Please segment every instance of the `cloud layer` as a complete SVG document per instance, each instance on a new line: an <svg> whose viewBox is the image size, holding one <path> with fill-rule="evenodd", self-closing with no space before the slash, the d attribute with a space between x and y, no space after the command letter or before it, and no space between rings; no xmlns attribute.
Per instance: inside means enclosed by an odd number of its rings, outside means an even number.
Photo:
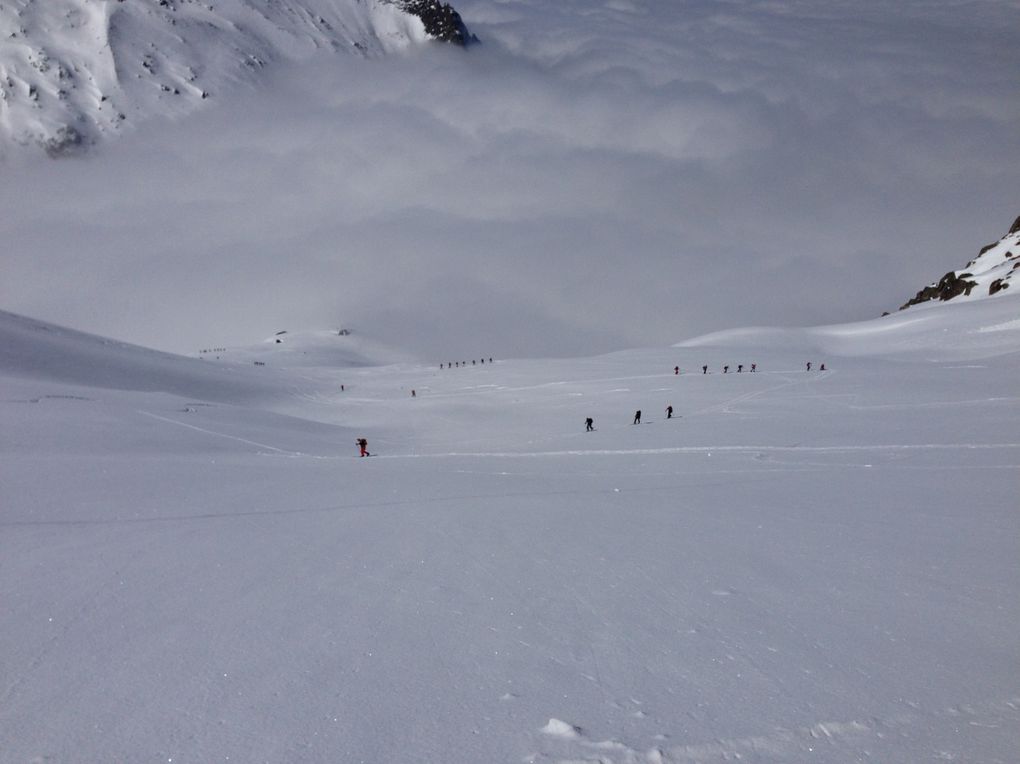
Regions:
<svg viewBox="0 0 1020 764"><path fill-rule="evenodd" d="M808 324L868 318L898 305L925 282L961 265L1004 231L1020 209L1014 174L1020 160L1020 78L1008 31L1020 27L1020 11L1012 3L715 2L474 1L456 6L483 44L464 51L438 46L377 61L334 55L273 72L264 87L177 123L149 125L89 159L58 162L15 159L0 170L1 308L183 353L211 345L249 343L278 330L344 325L436 360L487 355L567 355L678 341L695 334L745 324Z"/></svg>

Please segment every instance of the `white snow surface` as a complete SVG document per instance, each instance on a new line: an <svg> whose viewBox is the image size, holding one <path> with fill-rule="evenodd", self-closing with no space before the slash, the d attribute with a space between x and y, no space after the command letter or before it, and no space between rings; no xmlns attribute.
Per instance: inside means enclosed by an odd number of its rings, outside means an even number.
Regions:
<svg viewBox="0 0 1020 764"><path fill-rule="evenodd" d="M0 143L42 144L57 154L76 147L74 141L60 141L70 128L82 141L91 142L153 117L178 117L196 110L203 102L257 82L264 67L282 61L303 61L321 49L373 56L404 49L427 38L421 20L382 0L220 0L214 3L187 0L5 0L0 7Z"/></svg>
<svg viewBox="0 0 1020 764"><path fill-rule="evenodd" d="M376 351L366 340L338 354L335 333L299 334L291 345L179 358L0 313L0 756L2 762L683 762L1016 761L1020 752L1020 532L1016 496L1020 446L1020 342L1016 295L934 307L852 327L732 332L702 341L581 359L504 360L450 369L409 361L366 366ZM367 437L372 458L358 459L354 439Z"/></svg>
<svg viewBox="0 0 1020 764"><path fill-rule="evenodd" d="M976 304L972 301L957 299L949 303L928 302L869 321L808 328L752 327L716 332L679 343L677 348L718 347L748 347L796 349L841 356L884 356L902 358L937 360L979 358L1013 352L1020 344L1020 304L1014 295L1000 292L994 305Z"/></svg>

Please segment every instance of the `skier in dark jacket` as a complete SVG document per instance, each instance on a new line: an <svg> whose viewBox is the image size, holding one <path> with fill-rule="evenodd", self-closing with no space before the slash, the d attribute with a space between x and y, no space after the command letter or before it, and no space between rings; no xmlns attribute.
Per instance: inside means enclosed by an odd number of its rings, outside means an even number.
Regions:
<svg viewBox="0 0 1020 764"><path fill-rule="evenodd" d="M586 420L586 432L590 432L594 430L593 423L593 418L589 416Z"/></svg>
<svg viewBox="0 0 1020 764"><path fill-rule="evenodd" d="M363 438L359 438L356 442L359 447L361 457L370 456L370 454L367 449L367 439Z"/></svg>
<svg viewBox="0 0 1020 764"><path fill-rule="evenodd" d="M673 414L673 408L671 404L666 407L666 411L667 419L671 419Z"/></svg>
<svg viewBox="0 0 1020 764"><path fill-rule="evenodd" d="M641 422L641 411L637 410L634 417L633 424L640 424Z"/></svg>

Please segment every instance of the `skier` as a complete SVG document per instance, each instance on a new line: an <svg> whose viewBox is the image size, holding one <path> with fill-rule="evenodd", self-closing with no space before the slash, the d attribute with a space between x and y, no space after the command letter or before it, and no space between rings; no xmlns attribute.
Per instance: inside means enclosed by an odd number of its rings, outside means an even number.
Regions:
<svg viewBox="0 0 1020 764"><path fill-rule="evenodd" d="M678 366L675 366L674 370L674 374L678 376L680 371Z"/></svg>
<svg viewBox="0 0 1020 764"><path fill-rule="evenodd" d="M356 442L359 447L360 451L360 456L362 457L371 456L367 449L367 439L363 438L358 438Z"/></svg>
<svg viewBox="0 0 1020 764"><path fill-rule="evenodd" d="M416 397L416 390L414 389L413 388L411 392L411 396L412 398Z"/></svg>
<svg viewBox="0 0 1020 764"><path fill-rule="evenodd" d="M810 361L806 363L806 370L809 371L811 370L812 363Z"/></svg>
<svg viewBox="0 0 1020 764"><path fill-rule="evenodd" d="M753 363L752 362L750 371L752 372L756 372L756 363Z"/></svg>
<svg viewBox="0 0 1020 764"><path fill-rule="evenodd" d="M743 367L743 365L739 363L737 371L738 373L742 373Z"/></svg>
<svg viewBox="0 0 1020 764"><path fill-rule="evenodd" d="M729 367L728 365L724 365L723 370L724 374L728 373L728 369Z"/></svg>
<svg viewBox="0 0 1020 764"><path fill-rule="evenodd" d="M641 423L641 411L637 410L634 417L633 424L637 425Z"/></svg>
<svg viewBox="0 0 1020 764"><path fill-rule="evenodd" d="M822 363L820 367L820 371L826 371L826 367L824 363Z"/></svg>
<svg viewBox="0 0 1020 764"><path fill-rule="evenodd" d="M668 405L666 409L666 411L667 419L671 419L673 414L673 409L672 405Z"/></svg>
<svg viewBox="0 0 1020 764"><path fill-rule="evenodd" d="M703 375L708 373L707 372L708 367L707 365L703 365L702 367L703 371Z"/></svg>
<svg viewBox="0 0 1020 764"><path fill-rule="evenodd" d="M593 423L594 421L592 417L588 417L585 421L586 425L586 431L589 432L593 431L594 429Z"/></svg>
<svg viewBox="0 0 1020 764"><path fill-rule="evenodd" d="M343 392L345 391L345 385L343 384L341 384L340 388L342 393Z"/></svg>

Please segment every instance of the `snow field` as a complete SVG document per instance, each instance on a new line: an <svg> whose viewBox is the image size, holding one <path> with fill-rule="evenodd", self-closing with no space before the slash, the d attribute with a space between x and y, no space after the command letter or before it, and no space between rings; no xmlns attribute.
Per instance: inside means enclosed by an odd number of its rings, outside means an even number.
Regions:
<svg viewBox="0 0 1020 764"><path fill-rule="evenodd" d="M1016 352L966 360L897 361L884 356L824 357L794 348L699 347L636 350L588 359L512 360L453 370L406 362L376 367L278 367L266 349L266 365L182 361L174 395L127 384L156 378L144 353L135 372L124 349L121 389L80 384L84 370L6 356L0 371L0 603L0 761L105 761L780 762L1010 761L1018 748L1016 475L1020 450ZM110 346L77 338L77 365L106 364ZM721 364L753 363L762 371L720 374ZM376 457L359 460L354 439L363 434ZM826 362L829 372L803 372L805 361ZM584 433L584 417L594 416L597 432ZM980 324L1003 322L994 310ZM638 407L646 424L629 424Z"/></svg>

